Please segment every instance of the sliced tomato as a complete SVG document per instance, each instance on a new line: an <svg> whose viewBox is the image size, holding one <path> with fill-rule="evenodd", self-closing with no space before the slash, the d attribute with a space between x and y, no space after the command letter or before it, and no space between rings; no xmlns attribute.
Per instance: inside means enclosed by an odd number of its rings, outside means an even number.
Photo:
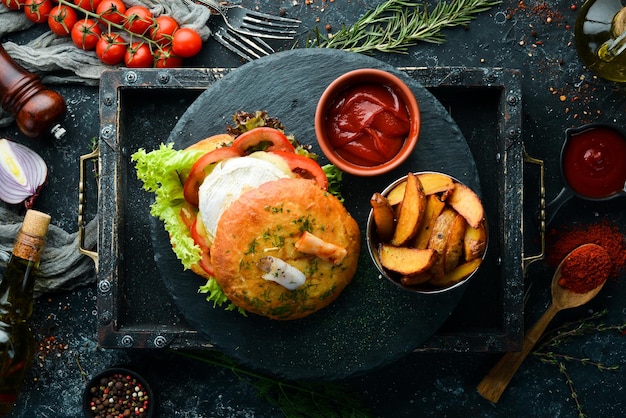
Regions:
<svg viewBox="0 0 626 418"><path fill-rule="evenodd" d="M328 179L325 173L318 163L312 159L299 154L282 151L272 151L272 153L278 155L286 161L291 171L298 175L300 177L315 180L321 189L326 190L328 189Z"/></svg>
<svg viewBox="0 0 626 418"><path fill-rule="evenodd" d="M201 258L198 263L201 268L210 275L213 276L214 274L214 270L212 264L210 260L210 248L205 238L207 236L200 231L203 228L196 217L190 229L191 236L195 243L200 247L201 251Z"/></svg>
<svg viewBox="0 0 626 418"><path fill-rule="evenodd" d="M237 137L233 142L232 147L240 150L244 154L248 154L252 152L261 150L266 151L281 151L294 153L295 149L283 132L274 128L266 127L259 127L246 132Z"/></svg>
<svg viewBox="0 0 626 418"><path fill-rule="evenodd" d="M209 152L198 159L194 164L185 182L183 191L186 201L197 207L199 203L198 189L214 164L225 159L242 156L242 154L239 150L232 147L222 147Z"/></svg>

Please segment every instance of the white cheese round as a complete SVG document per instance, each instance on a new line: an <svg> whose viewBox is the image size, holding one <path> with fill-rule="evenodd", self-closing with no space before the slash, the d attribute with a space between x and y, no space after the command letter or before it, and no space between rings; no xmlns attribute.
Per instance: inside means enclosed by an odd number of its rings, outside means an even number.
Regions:
<svg viewBox="0 0 626 418"><path fill-rule="evenodd" d="M267 182L283 178L290 177L285 171L268 161L250 156L229 159L218 163L211 173L207 176L199 189L199 210L200 216L206 230L207 236L211 243L214 239L218 223L224 211L245 192L254 189Z"/></svg>

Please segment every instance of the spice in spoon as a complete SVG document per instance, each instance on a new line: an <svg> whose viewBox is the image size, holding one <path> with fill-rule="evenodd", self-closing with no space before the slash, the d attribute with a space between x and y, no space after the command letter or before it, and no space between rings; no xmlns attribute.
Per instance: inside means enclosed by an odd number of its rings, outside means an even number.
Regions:
<svg viewBox="0 0 626 418"><path fill-rule="evenodd" d="M564 260L561 269L561 277L558 283L560 286L575 293L586 293L596 288L605 281L613 269L613 263L608 253L604 248L594 245L589 245L580 248Z"/></svg>

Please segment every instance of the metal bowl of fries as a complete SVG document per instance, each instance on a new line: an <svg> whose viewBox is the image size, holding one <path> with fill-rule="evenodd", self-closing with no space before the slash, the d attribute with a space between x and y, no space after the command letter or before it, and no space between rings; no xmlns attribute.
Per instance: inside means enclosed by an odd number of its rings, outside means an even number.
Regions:
<svg viewBox="0 0 626 418"><path fill-rule="evenodd" d="M381 192L374 193L370 199L371 209L367 223L367 246L373 261L382 275L396 285L410 291L428 294L445 292L464 285L474 275L484 260L488 243L488 228L482 203L477 194L462 182L446 174L435 172L410 173L394 182Z"/></svg>

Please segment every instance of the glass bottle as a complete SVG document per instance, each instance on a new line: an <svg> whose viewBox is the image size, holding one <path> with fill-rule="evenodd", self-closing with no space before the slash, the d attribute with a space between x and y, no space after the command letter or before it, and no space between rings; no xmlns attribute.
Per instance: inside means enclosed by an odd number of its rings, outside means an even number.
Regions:
<svg viewBox="0 0 626 418"><path fill-rule="evenodd" d="M626 82L626 0L587 0L579 11L575 28L575 39L578 55L585 66L604 79L617 82Z"/></svg>
<svg viewBox="0 0 626 418"><path fill-rule="evenodd" d="M15 239L13 251L0 281L0 416L7 416L12 410L15 402L24 382L25 375L31 364L34 355L35 347L33 336L27 322L33 311L34 272L38 268L40 259L45 243L45 238L50 221L49 215L33 210L28 210L24 219L22 226Z"/></svg>

